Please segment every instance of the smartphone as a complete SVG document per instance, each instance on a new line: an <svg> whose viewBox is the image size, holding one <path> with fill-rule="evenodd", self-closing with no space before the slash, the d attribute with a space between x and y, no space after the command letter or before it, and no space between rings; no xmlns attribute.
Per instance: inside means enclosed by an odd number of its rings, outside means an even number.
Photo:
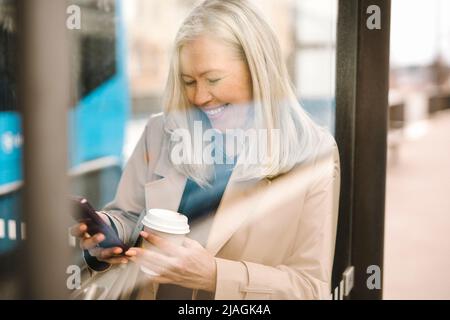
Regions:
<svg viewBox="0 0 450 320"><path fill-rule="evenodd" d="M116 233L111 226L110 226L97 214L95 210L90 204L86 198L80 197L72 197L72 202L74 206L72 211L73 217L77 222L84 223L87 225L87 233L92 236L98 233L102 233L106 238L99 244L100 247L104 248L119 247L123 249L122 253L126 252L130 247L122 242Z"/></svg>

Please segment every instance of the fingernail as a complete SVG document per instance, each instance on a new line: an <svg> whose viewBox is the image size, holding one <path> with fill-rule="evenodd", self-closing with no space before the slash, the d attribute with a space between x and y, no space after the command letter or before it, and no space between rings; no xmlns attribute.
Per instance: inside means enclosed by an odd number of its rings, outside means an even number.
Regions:
<svg viewBox="0 0 450 320"><path fill-rule="evenodd" d="M123 264L127 264L128 262L128 260L126 259L122 259L121 262Z"/></svg>
<svg viewBox="0 0 450 320"><path fill-rule="evenodd" d="M101 235L97 235L97 237L96 237L98 241L102 241L104 239L104 235L100 234Z"/></svg>
<svg viewBox="0 0 450 320"><path fill-rule="evenodd" d="M140 233L142 237L148 237L149 234L147 232L143 231L140 232L142 233Z"/></svg>
<svg viewBox="0 0 450 320"><path fill-rule="evenodd" d="M122 251L122 249L120 248L118 248L114 250L115 255L116 254L120 254Z"/></svg>
<svg viewBox="0 0 450 320"><path fill-rule="evenodd" d="M136 255L136 251L132 250L127 250L129 251L125 252L125 254L131 256L135 256Z"/></svg>

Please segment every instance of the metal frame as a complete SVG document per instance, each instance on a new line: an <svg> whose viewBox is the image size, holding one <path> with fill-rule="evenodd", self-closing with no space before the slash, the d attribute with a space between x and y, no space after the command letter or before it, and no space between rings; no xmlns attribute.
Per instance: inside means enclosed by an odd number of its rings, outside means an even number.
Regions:
<svg viewBox="0 0 450 320"><path fill-rule="evenodd" d="M340 210L333 281L335 287L346 267L353 265L355 269L353 290L350 295L350 299L382 299L382 288L370 290L367 286L368 273L367 268L372 265L377 265L383 271L384 219L387 133L389 74L390 0L341 0L339 4L337 58L336 116L336 138L340 151L342 183L341 187ZM368 30L365 22L369 16L366 9L371 5L378 5L381 10L381 29Z"/></svg>
<svg viewBox="0 0 450 320"><path fill-rule="evenodd" d="M339 5L337 58L336 119L336 139L340 148L342 176L339 225L333 281L339 281L344 268L353 264L355 268L355 283L351 299L381 299L382 290L369 290L366 285L367 275L366 270L369 265L378 265L382 268L383 258L385 178L386 159L387 103L388 84L390 0L341 0ZM70 76L68 58L67 35L65 25L66 3L52 0L29 1L19 0L19 60L20 68L19 89L24 120L25 190L25 214L29 227L27 244L24 253L24 296L30 298L65 298L66 269L70 260L67 244L67 230L61 227L68 224L67 205L64 197L69 193L67 170L66 122L69 105ZM365 23L367 16L365 10L370 5L380 5L382 26L381 30L368 30Z"/></svg>
<svg viewBox="0 0 450 320"><path fill-rule="evenodd" d="M338 12L336 63L336 118L335 123L336 127L335 138L338 145L340 157L341 175L341 191L339 205L338 229L337 234L332 282L332 288L338 287L346 267L351 265L351 238L353 207L353 179L355 134L354 129L356 97L356 79L357 67L356 63L357 58L358 26L358 1L353 1L343 0L339 1Z"/></svg>

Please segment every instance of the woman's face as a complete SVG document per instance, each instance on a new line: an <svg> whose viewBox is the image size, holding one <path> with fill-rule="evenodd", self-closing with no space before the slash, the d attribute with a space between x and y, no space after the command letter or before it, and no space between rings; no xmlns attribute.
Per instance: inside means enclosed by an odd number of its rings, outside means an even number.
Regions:
<svg viewBox="0 0 450 320"><path fill-rule="evenodd" d="M252 92L251 77L246 62L242 60L232 48L222 41L216 40L206 36L202 36L190 42L183 46L180 53L181 73L182 80L190 104L201 109L208 117L213 127L223 132L227 129L242 128L246 120L247 112L252 99Z"/></svg>

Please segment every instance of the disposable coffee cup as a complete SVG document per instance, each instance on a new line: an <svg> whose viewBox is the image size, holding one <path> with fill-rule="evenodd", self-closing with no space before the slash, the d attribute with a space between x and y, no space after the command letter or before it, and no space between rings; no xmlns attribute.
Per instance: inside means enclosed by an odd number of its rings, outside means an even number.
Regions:
<svg viewBox="0 0 450 320"><path fill-rule="evenodd" d="M158 236L169 240L176 245L181 246L185 237L190 231L188 223L188 218L180 213L164 209L149 209L142 221L145 232L156 234ZM144 240L142 244L142 248L148 250L156 252L160 252L160 250L149 242ZM143 266L141 266L141 271L151 276L157 276L158 274Z"/></svg>

